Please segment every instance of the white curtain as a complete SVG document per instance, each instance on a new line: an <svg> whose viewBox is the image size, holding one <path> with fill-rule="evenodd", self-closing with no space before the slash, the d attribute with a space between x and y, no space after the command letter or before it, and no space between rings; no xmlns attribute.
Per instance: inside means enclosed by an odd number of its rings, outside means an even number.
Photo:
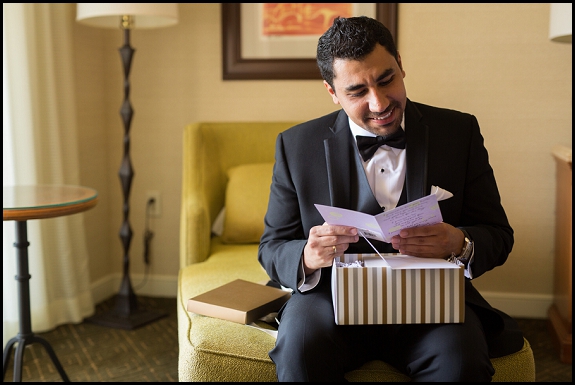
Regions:
<svg viewBox="0 0 575 385"><path fill-rule="evenodd" d="M39 3L3 3L3 185L61 184L80 185L74 79L72 32L75 12L73 4ZM90 289L90 281L83 213L64 217L28 221L30 286L32 331L37 332L47 331L63 323L76 323L93 314L95 309ZM18 333L18 313L16 276L16 252L13 244L15 237L15 222L7 221L3 223L3 344Z"/></svg>

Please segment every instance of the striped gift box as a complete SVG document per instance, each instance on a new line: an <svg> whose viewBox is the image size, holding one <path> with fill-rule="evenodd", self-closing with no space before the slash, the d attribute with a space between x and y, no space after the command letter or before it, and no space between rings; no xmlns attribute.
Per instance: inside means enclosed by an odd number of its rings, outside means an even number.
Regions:
<svg viewBox="0 0 575 385"><path fill-rule="evenodd" d="M396 254L383 254L384 260L378 254L347 254L334 260L332 271L332 295L336 324L341 325L376 324L458 323L464 322L464 281L463 268L444 260L409 257ZM360 260L364 267L339 267L338 262L351 263Z"/></svg>

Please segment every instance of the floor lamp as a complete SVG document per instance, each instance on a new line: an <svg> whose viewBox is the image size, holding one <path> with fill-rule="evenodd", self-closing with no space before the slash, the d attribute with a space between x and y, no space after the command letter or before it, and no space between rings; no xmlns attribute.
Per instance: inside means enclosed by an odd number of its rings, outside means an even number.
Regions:
<svg viewBox="0 0 575 385"><path fill-rule="evenodd" d="M132 235L132 231L129 221L129 198L131 185L134 174L130 158L130 128L133 112L129 97L130 88L129 75L133 55L135 50L130 46L130 31L134 28L152 28L168 26L176 24L178 20L178 12L177 3L150 3L77 3L77 21L90 26L109 28L120 28L124 35L124 44L119 50L123 67L124 77L124 98L120 111L124 129L123 145L124 151L119 173L123 195L123 220L119 234L123 247L123 277L119 292L116 298L115 307L104 313L94 315L85 321L105 326L130 330L142 326L166 315L167 314L138 308L136 296L131 284L129 273L129 252Z"/></svg>

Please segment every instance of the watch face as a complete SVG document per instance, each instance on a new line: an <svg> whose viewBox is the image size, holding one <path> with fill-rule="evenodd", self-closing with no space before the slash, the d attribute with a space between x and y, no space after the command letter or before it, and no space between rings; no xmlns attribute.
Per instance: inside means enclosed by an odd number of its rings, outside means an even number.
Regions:
<svg viewBox="0 0 575 385"><path fill-rule="evenodd" d="M458 259L463 262L467 262L470 256L472 248L473 243L472 242L468 237L465 237L465 247L462 253Z"/></svg>

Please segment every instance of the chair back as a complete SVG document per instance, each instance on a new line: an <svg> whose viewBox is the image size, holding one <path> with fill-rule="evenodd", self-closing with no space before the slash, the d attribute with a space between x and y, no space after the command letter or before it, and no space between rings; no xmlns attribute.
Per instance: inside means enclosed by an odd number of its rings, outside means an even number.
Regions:
<svg viewBox="0 0 575 385"><path fill-rule="evenodd" d="M180 267L205 260L209 254L212 223L224 205L227 180L227 171L232 167L244 164L274 162L275 143L279 133L298 123L295 122L197 122L185 127L183 139L183 164L180 230Z"/></svg>

